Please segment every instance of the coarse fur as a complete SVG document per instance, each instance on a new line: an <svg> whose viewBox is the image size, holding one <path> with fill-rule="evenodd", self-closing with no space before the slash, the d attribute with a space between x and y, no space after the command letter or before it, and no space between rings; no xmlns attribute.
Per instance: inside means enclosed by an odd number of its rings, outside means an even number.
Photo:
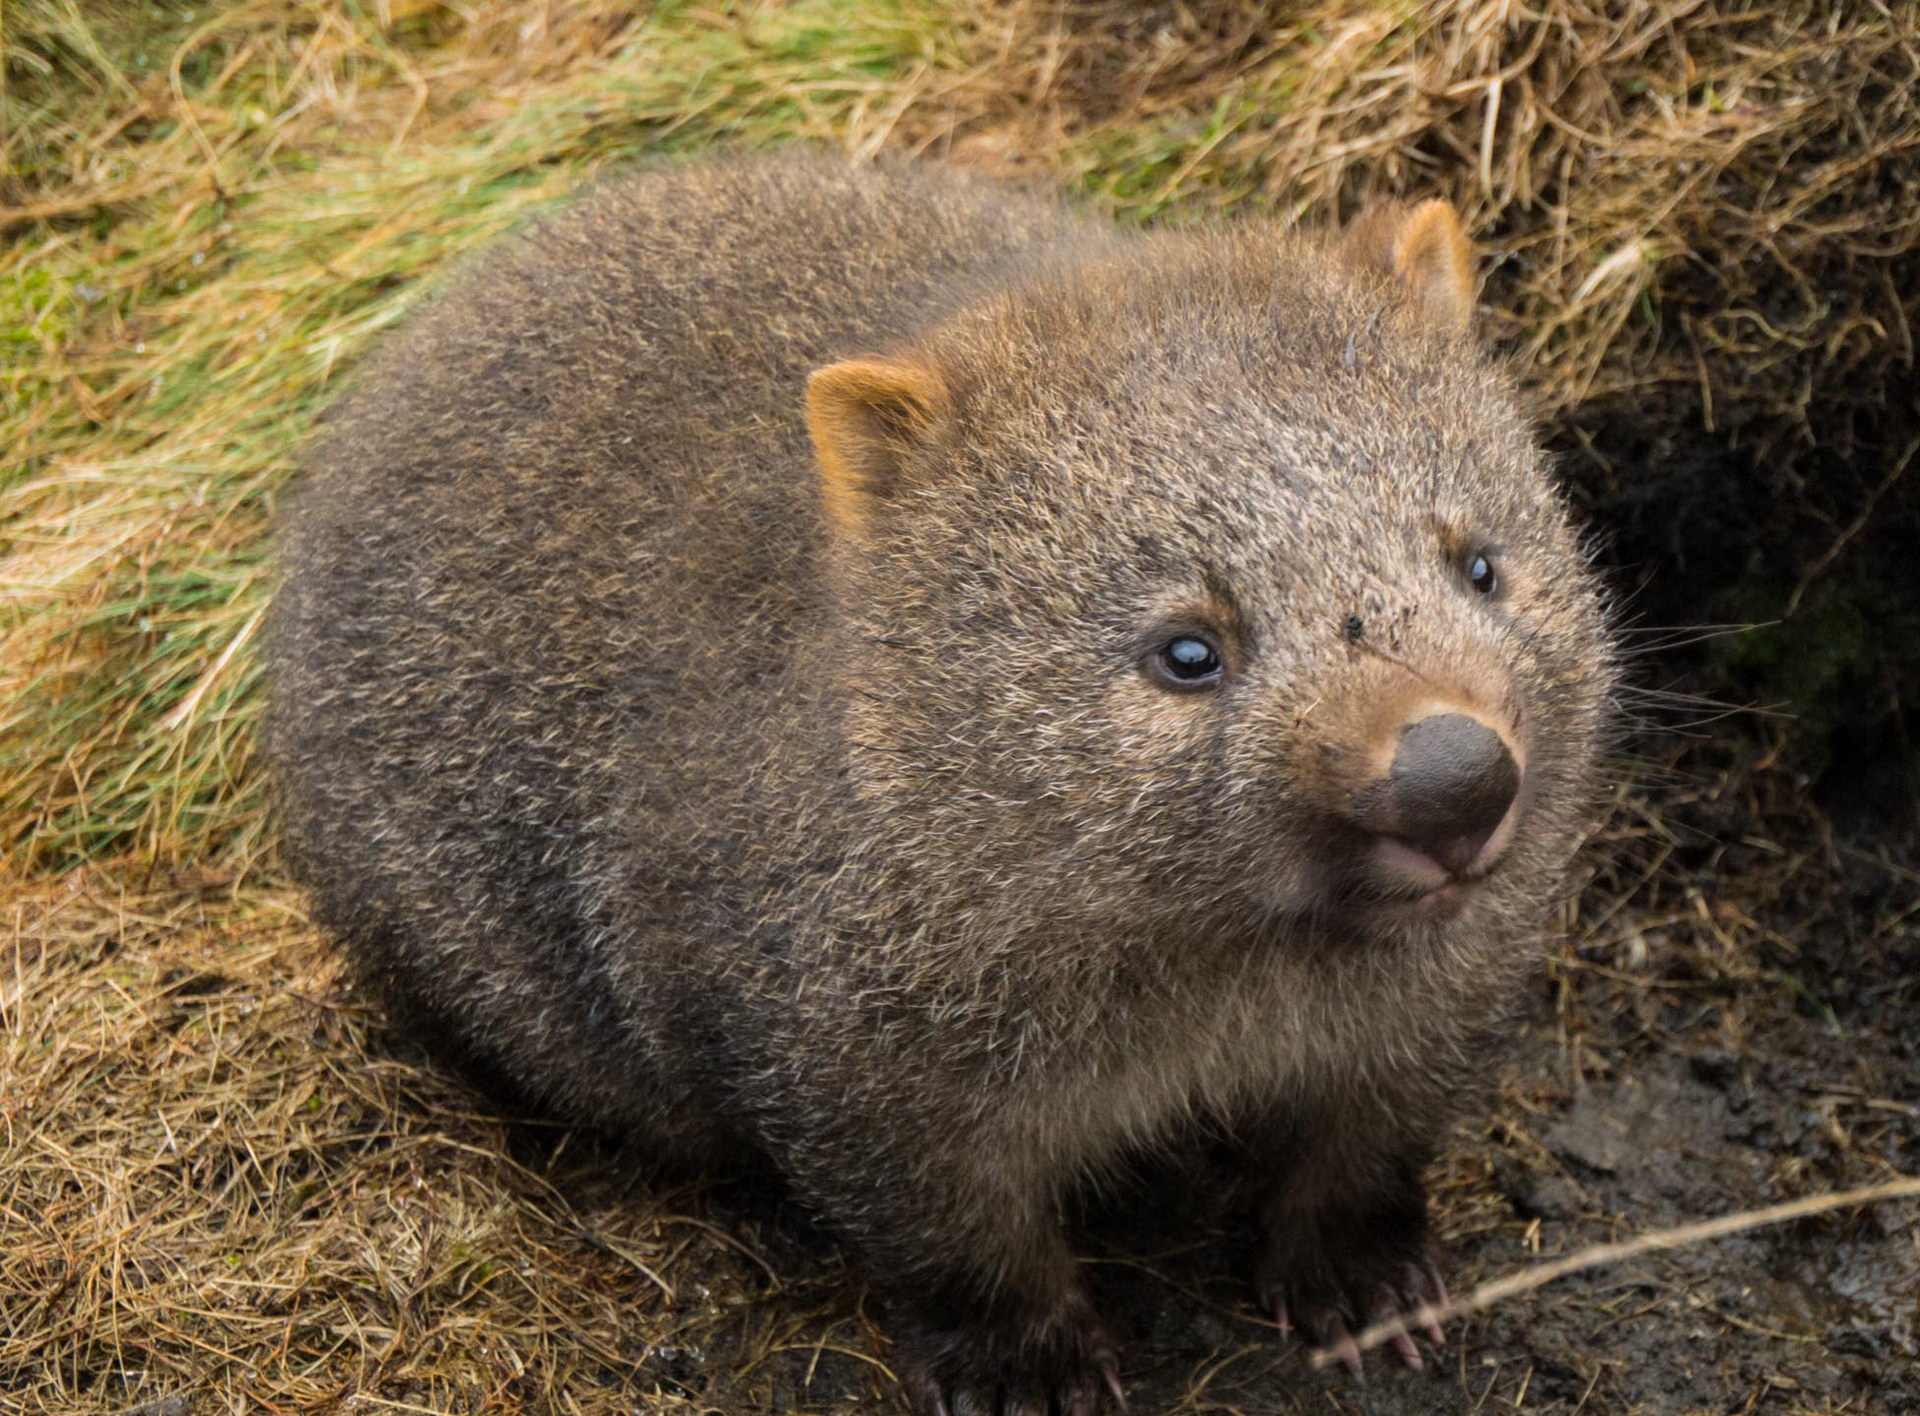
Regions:
<svg viewBox="0 0 1920 1416"><path fill-rule="evenodd" d="M1056 1215L1065 1187L1200 1116L1240 1137L1259 1202L1262 1296L1325 1340L1388 1306L1428 1298L1420 1168L1479 1081L1537 950L1531 935L1591 812L1616 668L1600 596L1506 377L1457 326L1465 264L1450 212L1370 215L1350 242L1254 227L1139 235L935 166L866 167L793 151L612 181L466 270L380 352L333 415L285 515L270 641L272 758L314 908L400 1012L469 1064L548 1106L698 1164L743 1152L765 1157L848 1242L887 1301L923 1408L1089 1410L1114 1369ZM1493 722L1525 767L1510 845L1449 914L1371 908L1350 801L1426 702ZM1182 626L1216 638L1225 670L1212 692L1171 692L1142 662ZM1499 593L1476 594L1460 568L1478 550L1498 555Z"/></svg>

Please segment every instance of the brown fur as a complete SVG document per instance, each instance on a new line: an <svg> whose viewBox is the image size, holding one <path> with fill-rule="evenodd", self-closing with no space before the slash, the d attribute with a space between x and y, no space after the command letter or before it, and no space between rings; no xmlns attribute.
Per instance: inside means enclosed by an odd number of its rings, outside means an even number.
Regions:
<svg viewBox="0 0 1920 1416"><path fill-rule="evenodd" d="M1596 590L1506 379L1456 332L1460 272L1430 210L1413 245L1325 242L1258 228L1138 237L935 167L865 169L793 153L614 182L479 262L388 344L334 415L285 519L272 644L272 751L316 909L400 1009L460 1056L555 1108L696 1162L743 1150L767 1156L852 1246L891 1305L919 1402L1088 1409L1111 1362L1055 1217L1062 1188L1202 1115L1242 1136L1264 1215L1263 1290L1321 1335L1423 1292L1420 1167L1476 1082L1534 950L1530 936L1589 810L1614 669ZM1526 758L1510 850L1453 918L1386 920L1346 907L1358 833L1348 802L1409 710L1431 698L1495 722ZM1213 693L1169 693L1140 667L1169 625L1218 633L1228 677ZM1498 601L1466 588L1460 556L1499 547Z"/></svg>

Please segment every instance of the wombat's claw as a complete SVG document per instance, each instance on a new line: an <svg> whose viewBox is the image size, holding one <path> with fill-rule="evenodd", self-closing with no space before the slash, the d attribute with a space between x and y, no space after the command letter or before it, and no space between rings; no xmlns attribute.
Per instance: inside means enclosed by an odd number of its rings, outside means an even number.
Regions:
<svg viewBox="0 0 1920 1416"><path fill-rule="evenodd" d="M923 1387L916 1392L915 1407L931 1416L1050 1416L1057 1411L1060 1416L1100 1416L1102 1393L1085 1384L1048 1397L1040 1394L982 1393L968 1386L939 1390ZM1111 1395L1114 1410L1124 1414L1127 1410L1125 1395L1117 1373L1109 1368L1102 1373L1106 1393Z"/></svg>
<svg viewBox="0 0 1920 1416"><path fill-rule="evenodd" d="M1448 1289L1442 1276L1433 1266L1422 1264L1408 1264L1407 1292L1419 1299L1414 1309L1415 1321L1425 1321L1424 1333L1436 1347L1444 1344L1445 1334L1438 1317L1439 1310L1445 1308L1449 1301Z"/></svg>
<svg viewBox="0 0 1920 1416"><path fill-rule="evenodd" d="M1365 1382L1365 1373L1360 1350L1344 1318L1335 1312L1328 1316L1320 1326L1321 1341L1317 1345L1332 1349L1356 1380Z"/></svg>
<svg viewBox="0 0 1920 1416"><path fill-rule="evenodd" d="M1374 1305L1364 1318L1368 1326L1397 1318L1411 1329L1418 1329L1436 1347L1444 1345L1445 1334L1438 1320L1438 1312L1449 1301L1445 1282L1432 1266L1423 1262L1408 1262L1403 1268L1401 1285L1397 1290L1386 1283L1379 1287ZM1390 1347L1408 1368L1417 1369L1425 1365L1409 1331L1401 1331L1388 1340Z"/></svg>
<svg viewBox="0 0 1920 1416"><path fill-rule="evenodd" d="M1414 1330L1398 1332L1384 1342L1399 1364L1410 1370L1424 1369L1425 1361L1413 1333L1422 1333L1436 1346L1444 1344L1444 1333L1436 1318L1437 1311L1447 1303L1447 1289L1436 1271L1424 1262L1410 1260L1400 1267L1400 1282L1375 1281L1369 1301L1362 1301L1354 1287L1338 1285L1327 1288L1274 1285L1280 1292L1268 1288L1265 1303L1283 1337L1298 1328L1303 1339L1313 1347L1338 1358L1355 1378L1365 1380L1362 1356L1354 1331L1398 1318Z"/></svg>
<svg viewBox="0 0 1920 1416"><path fill-rule="evenodd" d="M1111 1396L1114 1410L1120 1413L1127 1413L1128 1405L1115 1354L1103 1331L1096 1328L1090 1359L1104 1385L1106 1394ZM1083 1385L1075 1391L1071 1405L1064 1408L1071 1416L1095 1416L1100 1406L1100 1392Z"/></svg>
<svg viewBox="0 0 1920 1416"><path fill-rule="evenodd" d="M1050 1375L1045 1368L1023 1372L987 1364L972 1377L960 1373L938 1377L924 1367L911 1369L906 1381L911 1406L918 1416L1101 1416L1103 1411L1126 1413L1127 1402L1115 1354L1097 1326L1087 1333L1078 1361L1067 1359L1067 1375L1058 1367Z"/></svg>
<svg viewBox="0 0 1920 1416"><path fill-rule="evenodd" d="M1395 1353L1409 1370L1420 1370L1425 1363L1411 1337L1405 1333L1399 1333L1392 1338L1390 1344Z"/></svg>

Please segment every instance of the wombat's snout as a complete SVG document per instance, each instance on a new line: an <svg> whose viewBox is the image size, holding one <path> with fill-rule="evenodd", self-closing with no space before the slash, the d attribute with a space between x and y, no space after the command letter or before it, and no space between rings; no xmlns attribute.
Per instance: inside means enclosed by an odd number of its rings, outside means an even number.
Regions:
<svg viewBox="0 0 1920 1416"><path fill-rule="evenodd" d="M1467 875L1486 854L1497 858L1505 840L1491 843L1510 813L1521 783L1521 767L1502 735L1486 723L1463 712L1442 710L1416 716L1401 727L1386 772L1354 794L1354 817L1363 828L1407 845L1455 877Z"/></svg>

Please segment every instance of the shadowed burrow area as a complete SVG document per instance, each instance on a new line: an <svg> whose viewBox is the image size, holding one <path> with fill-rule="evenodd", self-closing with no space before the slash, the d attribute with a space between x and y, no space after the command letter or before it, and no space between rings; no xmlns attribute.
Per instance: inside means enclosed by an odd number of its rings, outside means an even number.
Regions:
<svg viewBox="0 0 1920 1416"><path fill-rule="evenodd" d="M178 4L23 0L6 8L0 146L0 839L0 1406L32 1412L401 1411L730 1412L887 1410L894 1349L837 1249L755 1176L667 1176L611 1141L510 1112L452 1080L346 982L280 861L258 746L257 636L271 581L270 518L313 421L374 342L453 261L617 165L802 139L855 153L917 153L1069 192L1126 222L1343 219L1377 195L1449 197L1481 248L1482 326L1524 379L1617 595L1633 660L1613 816L1579 863L1506 1066L1434 1168L1435 1217L1454 1293L1601 1242L1920 1173L1915 991L1920 939L1914 726L1920 694L1920 473L1913 334L1920 293L1920 17L1903 5L1543 4L903 3L457 5L407 0ZM1920 1213L1911 1199L1852 1207L1597 1267L1459 1319L1421 1371L1319 1369L1254 1310L1219 1178L1204 1157L1143 1166L1072 1205L1077 1247L1119 1347L1135 1412L1902 1413L1920 1403Z"/></svg>

